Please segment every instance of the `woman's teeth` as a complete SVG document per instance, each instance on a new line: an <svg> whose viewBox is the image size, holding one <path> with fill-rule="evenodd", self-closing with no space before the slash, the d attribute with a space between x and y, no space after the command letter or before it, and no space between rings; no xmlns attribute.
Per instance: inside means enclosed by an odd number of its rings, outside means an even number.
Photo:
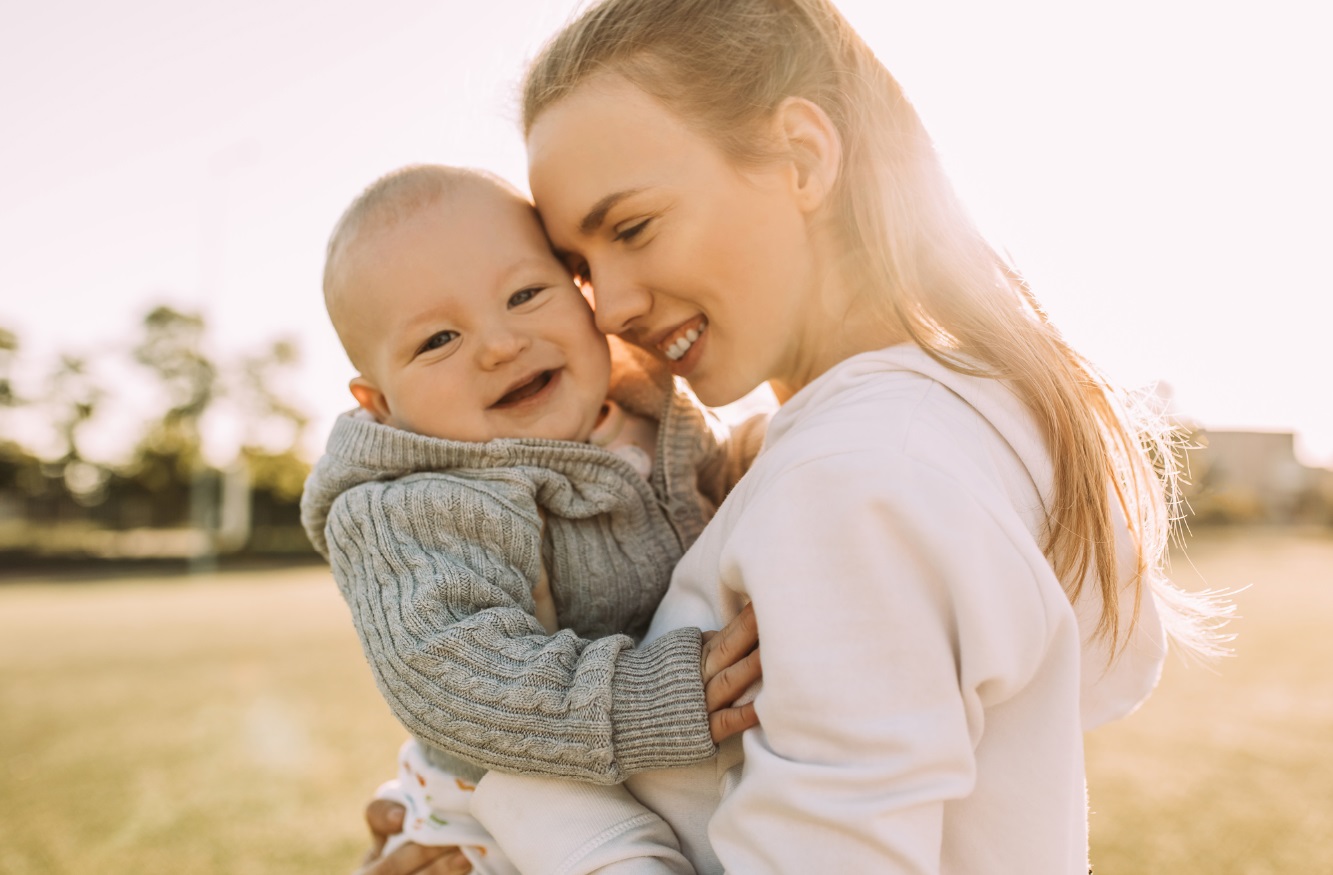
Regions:
<svg viewBox="0 0 1333 875"><path fill-rule="evenodd" d="M684 356L703 333L707 326L704 322L698 329L692 328L679 337L666 349L665 354L671 361L677 361Z"/></svg>

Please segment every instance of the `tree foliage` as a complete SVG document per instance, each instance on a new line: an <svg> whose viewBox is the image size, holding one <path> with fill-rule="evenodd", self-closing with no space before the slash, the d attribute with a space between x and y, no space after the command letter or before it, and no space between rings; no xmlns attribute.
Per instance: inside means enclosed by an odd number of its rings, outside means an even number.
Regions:
<svg viewBox="0 0 1333 875"><path fill-rule="evenodd" d="M19 342L17 334L4 326L0 326L0 407L12 407L20 403L14 387L12 370L19 348Z"/></svg>
<svg viewBox="0 0 1333 875"><path fill-rule="evenodd" d="M139 455L166 456L176 459L184 474L201 463L201 443L200 420L215 397L219 369L204 352L205 323L202 315L183 313L167 306L157 306L143 318L141 337L132 350L133 359L155 376L166 405L159 418L151 422L140 443Z"/></svg>
<svg viewBox="0 0 1333 875"><path fill-rule="evenodd" d="M277 338L247 350L219 354L211 350L205 316L160 304L145 312L133 337L123 346L94 354L64 350L26 393L20 390L17 370L22 347L16 331L0 326L0 415L0 450L0 509L22 505L22 518L45 524L82 515L104 525L166 527L200 523L197 512L201 494L214 503L222 493L223 473L210 467L203 452L209 422L225 422L237 437L236 460L223 468L244 464L250 485L252 508L265 524L298 528L296 508L309 466L299 450L310 420L293 387L301 352L292 338ZM117 380L117 388L129 384L137 400L156 399L145 413L129 458L116 464L90 460L82 437L104 415L126 412L131 402L109 387L106 374L117 364L128 366L129 381ZM12 424L25 414L51 435L43 452L24 446Z"/></svg>

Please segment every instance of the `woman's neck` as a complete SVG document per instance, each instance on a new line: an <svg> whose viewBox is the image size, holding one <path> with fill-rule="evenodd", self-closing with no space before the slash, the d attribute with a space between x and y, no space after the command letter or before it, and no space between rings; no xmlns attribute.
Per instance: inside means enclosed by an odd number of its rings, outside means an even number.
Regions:
<svg viewBox="0 0 1333 875"><path fill-rule="evenodd" d="M847 302L836 308L828 305L816 308L816 318L809 319L803 335L794 342L791 361L782 376L771 378L769 384L780 405L834 366L852 356L904 342L909 339L902 329L888 323L869 306L864 295L843 292L839 289L829 289L833 293L822 296L820 300L831 303L841 300Z"/></svg>

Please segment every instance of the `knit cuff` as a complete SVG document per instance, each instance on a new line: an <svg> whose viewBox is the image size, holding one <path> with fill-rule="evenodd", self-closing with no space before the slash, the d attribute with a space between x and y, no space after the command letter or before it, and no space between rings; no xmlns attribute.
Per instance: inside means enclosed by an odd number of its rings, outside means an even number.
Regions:
<svg viewBox="0 0 1333 875"><path fill-rule="evenodd" d="M612 736L617 764L621 773L628 775L652 769L678 767L710 758L717 751L710 734L701 670L702 635L698 628L684 628L667 634L640 649L622 651L618 657L612 684Z"/></svg>

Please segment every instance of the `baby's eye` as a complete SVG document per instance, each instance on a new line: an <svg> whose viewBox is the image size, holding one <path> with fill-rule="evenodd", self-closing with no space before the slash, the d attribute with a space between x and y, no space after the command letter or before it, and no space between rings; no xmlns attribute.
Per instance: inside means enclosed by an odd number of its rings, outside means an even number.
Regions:
<svg viewBox="0 0 1333 875"><path fill-rule="evenodd" d="M615 240L623 242L627 242L632 240L645 230L651 219L645 219L633 225L617 232L615 236Z"/></svg>
<svg viewBox="0 0 1333 875"><path fill-rule="evenodd" d="M436 333L426 340L418 350L418 354L436 350L441 348L449 344L459 336L458 332L450 330L445 330Z"/></svg>
<svg viewBox="0 0 1333 875"><path fill-rule="evenodd" d="M517 307L530 301L544 291L546 287L532 287L515 292L509 299L508 304L509 307Z"/></svg>

